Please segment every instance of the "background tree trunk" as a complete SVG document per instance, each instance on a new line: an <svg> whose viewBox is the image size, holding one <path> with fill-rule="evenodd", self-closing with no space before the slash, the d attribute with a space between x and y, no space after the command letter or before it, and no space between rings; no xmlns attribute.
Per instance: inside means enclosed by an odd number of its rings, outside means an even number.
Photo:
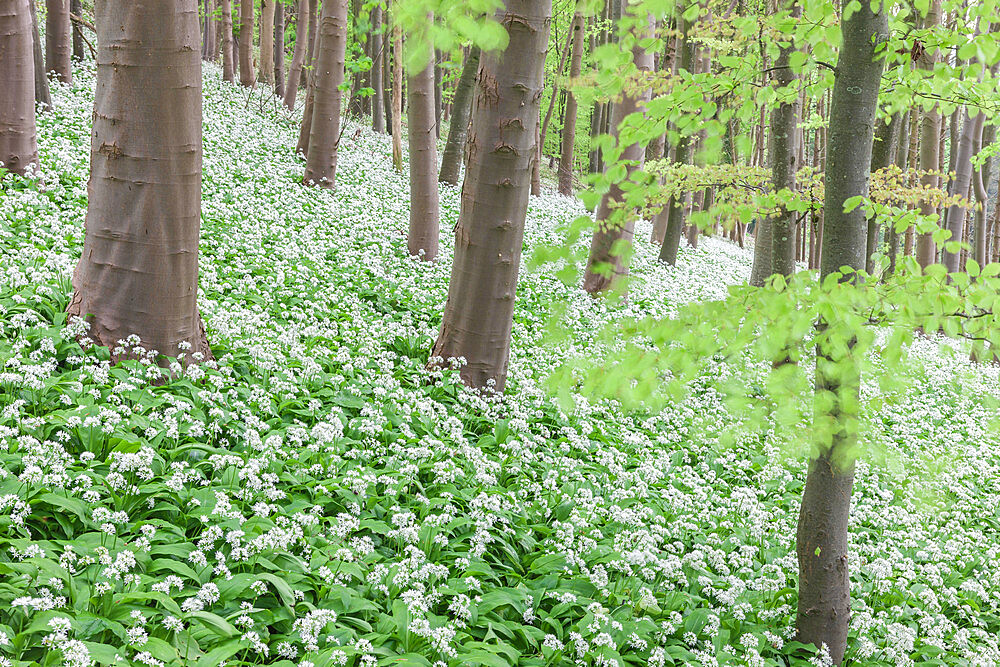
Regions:
<svg viewBox="0 0 1000 667"><path fill-rule="evenodd" d="M899 141L900 128L903 120L902 114L898 112L891 117L889 124L879 123L875 133L875 138L873 146L870 171L873 173L892 164L896 154ZM865 272L871 275L875 270L874 259L878 249L878 242L881 231L878 219L874 216L867 222Z"/></svg>
<svg viewBox="0 0 1000 667"><path fill-rule="evenodd" d="M306 87L309 81L308 72L311 70L314 60L317 36L318 12L318 4L319 0L309 0L309 36L306 43L307 49L306 58L303 65L304 69L300 77L300 86Z"/></svg>
<svg viewBox="0 0 1000 667"><path fill-rule="evenodd" d="M988 196L986 184L988 178L988 161L981 168L976 170L973 175L973 190L976 202L979 206L975 213L975 233L974 258L981 268L985 266L987 262L987 218ZM973 118L976 125L973 135L974 142L973 153L977 155L983 147L983 142L985 116L981 111Z"/></svg>
<svg viewBox="0 0 1000 667"><path fill-rule="evenodd" d="M437 179L437 149L435 103L435 67L433 46L428 46L428 63L421 71L408 76L407 88L408 138L411 207L409 220L408 247L409 253L426 261L433 261L437 256L439 248L439 201Z"/></svg>
<svg viewBox="0 0 1000 667"><path fill-rule="evenodd" d="M459 373L468 386L503 391L506 383L515 297L530 188L530 165L536 154L535 145L552 0L506 0L496 18L506 26L510 37L505 53L483 53L472 107L467 174L463 185L460 216L455 229L455 256L441 330L431 355L443 359L463 357L468 361Z"/></svg>
<svg viewBox="0 0 1000 667"><path fill-rule="evenodd" d="M258 80L262 80L269 87L273 89L275 81L274 76L274 13L276 0L261 0L261 9L259 25L259 69Z"/></svg>
<svg viewBox="0 0 1000 667"><path fill-rule="evenodd" d="M103 0L97 3L96 22L99 49L91 156L91 176L84 248L73 278L74 293L67 312L72 316L87 316L91 324L89 335L97 344L111 346L113 359L124 357L116 342L136 333L143 348L171 356L211 355L197 305L198 261L202 164L202 101L200 39L197 0Z"/></svg>
<svg viewBox="0 0 1000 667"><path fill-rule="evenodd" d="M234 82L235 78L235 72L234 51L231 0L221 0L222 18L222 33L223 77L224 81L230 82Z"/></svg>
<svg viewBox="0 0 1000 667"><path fill-rule="evenodd" d="M239 25L239 66L240 82L243 86L252 87L256 82L253 66L253 56L254 10L254 0L240 0Z"/></svg>
<svg viewBox="0 0 1000 667"><path fill-rule="evenodd" d="M0 99L0 162L5 170L22 175L32 165L37 165L38 159L35 113L35 98L34 61L31 12L29 5L35 0L13 0L0 4L0 87L4 92Z"/></svg>
<svg viewBox="0 0 1000 667"><path fill-rule="evenodd" d="M957 147L953 147L954 161L954 176L949 188L949 195L958 195L966 199L972 185L973 167L972 163L974 139L973 135L977 129L967 108L962 116L963 120ZM946 228L952 232L949 241L962 242L965 229L966 209L958 205L952 205L947 210L945 221ZM943 249L942 254L943 262L949 272L957 272L959 268L959 262L960 252L953 253Z"/></svg>
<svg viewBox="0 0 1000 667"><path fill-rule="evenodd" d="M205 60L212 60L215 48L215 24L212 14L213 3L212 0L204 0L204 21L202 51L202 58Z"/></svg>
<svg viewBox="0 0 1000 667"><path fill-rule="evenodd" d="M378 133L385 133L386 127L384 111L384 59L383 47L384 42L382 31L382 7L377 4L372 8L371 17L372 32L370 39L372 64L371 75L371 86L373 90L372 103L372 130Z"/></svg>
<svg viewBox="0 0 1000 667"><path fill-rule="evenodd" d="M403 45L402 31L394 17L393 26L392 109L391 123L392 129L392 151L394 168L398 171L402 172L402 146L401 142L402 128L402 117Z"/></svg>
<svg viewBox="0 0 1000 667"><path fill-rule="evenodd" d="M319 44L313 77L312 117L307 164L303 180L306 185L315 184L330 188L334 186L340 130L342 94L340 87L344 83L347 34L347 0L324 0L319 32Z"/></svg>
<svg viewBox="0 0 1000 667"><path fill-rule="evenodd" d="M800 140L798 125L801 109L798 89L783 93L784 100L771 111L771 163L772 183L775 191L787 190L794 193L796 186L796 174L799 167L798 159ZM770 275L791 276L795 271L795 212L783 206L771 221L772 246ZM786 89L795 83L797 77L789 66L789 58L795 49L793 43L782 48L771 72L775 88ZM801 5L792 0L791 17L797 20L801 15Z"/></svg>
<svg viewBox="0 0 1000 667"><path fill-rule="evenodd" d="M74 22L72 22L72 57L80 62L85 58L84 49L84 42L82 32L82 28ZM83 7L82 0L70 0L70 12L79 17L83 17Z"/></svg>
<svg viewBox="0 0 1000 667"><path fill-rule="evenodd" d="M799 568L799 594L796 624L798 641L819 646L825 644L835 665L841 664L845 653L850 616L850 583L848 569L848 526L857 442L857 399L861 384L849 351L824 344L825 326L838 327L837 321L819 325L816 380L817 406L815 416L820 454L811 459L799 515L796 546ZM837 272L845 265L859 271L865 267L866 221L864 206L845 214L844 203L851 197L868 195L871 159L879 87L884 63L876 51L888 37L888 20L884 9L872 14L870 3L862 3L862 7L842 23L843 45L838 63L830 111L828 149L825 177L825 232L821 278ZM839 340L846 334L841 330L833 336Z"/></svg>
<svg viewBox="0 0 1000 667"><path fill-rule="evenodd" d="M29 0L30 16L33 46L34 99L36 104L41 105L41 111L52 107L52 103L49 85L44 64L43 49L39 31L39 26L36 7L34 0Z"/></svg>
<svg viewBox="0 0 1000 667"><path fill-rule="evenodd" d="M578 111L576 96L572 91L568 90L562 138L561 154L558 172L558 193L565 195L572 195L575 157L576 126ZM570 62L570 81L577 79L581 75L584 43L584 22L583 15L579 12L574 15L572 26L572 54Z"/></svg>
<svg viewBox="0 0 1000 667"><path fill-rule="evenodd" d="M290 110L294 109L303 66L306 55L309 26L308 0L299 0L296 21L296 39L291 66L289 72L283 100L285 106Z"/></svg>
<svg viewBox="0 0 1000 667"><path fill-rule="evenodd" d="M939 169L940 151L939 139L941 128L941 118L939 108L935 106L924 112L921 126L920 145L920 170L935 171ZM920 234L916 241L916 257L920 265L924 267L934 263L936 259L936 247L931 234ZM933 70L939 56L935 48L926 48L917 60L917 66L924 70ZM924 22L925 28L932 28L940 22L941 8L941 0L931 0L930 8ZM921 184L930 188L939 188L939 176L929 172L921 178ZM920 211L922 216L937 215L937 206L930 201L921 202Z"/></svg>
<svg viewBox="0 0 1000 667"><path fill-rule="evenodd" d="M72 54L71 33L71 25L69 5L70 0L46 0L46 28L45 33L46 55L46 68L48 72L55 74L57 79L64 83L72 83L72 71L71 58Z"/></svg>
<svg viewBox="0 0 1000 667"><path fill-rule="evenodd" d="M452 118L442 158L439 180L456 186L459 182L465 145L468 134L472 97L479 68L480 58L480 47L472 46L465 61L461 75L454 93Z"/></svg>
<svg viewBox="0 0 1000 667"><path fill-rule="evenodd" d="M284 70L285 60L285 42L284 38L285 28L285 5L279 0L275 5L274 37L273 52L275 91L276 96L283 98L285 86L285 74Z"/></svg>

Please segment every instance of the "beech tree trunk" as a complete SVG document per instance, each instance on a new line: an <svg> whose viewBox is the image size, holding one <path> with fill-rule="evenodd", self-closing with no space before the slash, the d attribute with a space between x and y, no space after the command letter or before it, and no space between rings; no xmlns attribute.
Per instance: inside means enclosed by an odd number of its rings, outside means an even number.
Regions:
<svg viewBox="0 0 1000 667"><path fill-rule="evenodd" d="M46 56L46 67L47 71L54 74L58 80L64 83L72 83L72 71L71 58L72 54L71 25L69 4L71 0L46 0L46 27L45 34Z"/></svg>
<svg viewBox="0 0 1000 667"><path fill-rule="evenodd" d="M0 4L0 87L4 92L0 99L0 166L13 173L23 175L30 166L38 163L37 139L35 117L35 82L31 11L29 6L35 0L11 0Z"/></svg>
<svg viewBox="0 0 1000 667"><path fill-rule="evenodd" d="M407 85L408 140L411 208L409 220L408 247L409 253L426 261L432 261L437 257L439 246L439 203L437 179L437 152L435 100L435 67L433 46L428 46L428 64L420 71L409 75Z"/></svg>
<svg viewBox="0 0 1000 667"><path fill-rule="evenodd" d="M578 106L575 94L569 88L565 111L565 120L563 128L561 152L558 174L558 193L565 195L572 195L574 170L576 130ZM570 79L574 80L581 75L584 43L584 19L582 14L578 12L574 16L572 27L572 54L570 62Z"/></svg>
<svg viewBox="0 0 1000 667"><path fill-rule="evenodd" d="M966 198L972 185L973 175L973 167L972 163L974 139L977 127L966 106L963 116L963 122L958 144L952 151L955 155L954 176L949 188L949 195L958 195ZM947 210L945 220L946 228L952 232L949 241L960 242L964 239L966 212L964 207L957 205L952 205ZM943 249L942 254L943 262L949 272L959 272L959 262L960 252L953 253Z"/></svg>
<svg viewBox="0 0 1000 667"><path fill-rule="evenodd" d="M879 123L875 133L875 139L873 145L870 171L873 173L888 166L893 163L897 150L901 125L903 120L902 114L898 112L891 117L889 124ZM878 249L878 241L881 234L881 226L875 216L867 222L865 271L870 275L876 270L874 260Z"/></svg>
<svg viewBox="0 0 1000 667"><path fill-rule="evenodd" d="M184 352L186 361L211 356L197 302L202 163L202 102L200 36L197 0L103 0L95 5L98 38L97 78L91 152L91 173L84 248L73 278L74 291L67 313L87 318L91 325L88 336L98 344L111 347L114 360L133 355L118 347L118 341L136 334L143 349L174 357Z"/></svg>
<svg viewBox="0 0 1000 667"><path fill-rule="evenodd" d="M308 0L299 0L296 22L296 38L292 61L289 72L283 100L285 106L290 110L294 109L300 80L307 49L307 36L309 29L309 23Z"/></svg>
<svg viewBox="0 0 1000 667"><path fill-rule="evenodd" d="M403 52L402 30L394 19L393 24L393 55L392 78L392 111L391 124L393 165L396 171L402 172L402 146L401 142L402 128L402 110Z"/></svg>
<svg viewBox="0 0 1000 667"><path fill-rule="evenodd" d="M72 30L72 58L79 61L84 60L84 42L81 27L71 20ZM70 12L78 17L83 17L83 7L82 0L70 0Z"/></svg>
<svg viewBox="0 0 1000 667"><path fill-rule="evenodd" d="M819 646L826 644L834 665L840 665L845 654L850 615L850 583L848 569L848 526L857 442L857 406L860 381L849 349L823 343L823 326L837 326L837 322L819 323L816 380L817 405L815 415L819 454L811 459L799 515L796 546L799 569L799 592L796 624L798 641ZM842 22L843 45L838 62L830 112L827 159L825 177L825 235L821 269L821 278L837 272L845 265L859 271L865 268L866 220L863 206L844 213L844 203L853 196L868 196L871 159L879 87L884 63L877 50L888 38L888 22L884 7L874 14L869 3L862 3L861 8Z"/></svg>
<svg viewBox="0 0 1000 667"><path fill-rule="evenodd" d="M602 197L596 213L596 227L591 243L583 284L584 291L594 295L611 288L628 273L627 260L634 233L634 215L619 206L625 196L620 184L615 183ZM617 142L620 124L632 113L642 111L646 102L650 99L650 90L626 91L620 103L614 105L611 129L612 135ZM641 74L653 71L653 53L638 44L649 34L636 35L636 42L632 50L634 68ZM627 168L626 179L636 170L642 168L646 147L638 143L623 148L619 160L632 162ZM651 18L646 25L645 33L652 32L653 23Z"/></svg>
<svg viewBox="0 0 1000 667"><path fill-rule="evenodd" d="M987 218L988 196L986 182L988 178L988 161L981 168L976 170L973 175L973 191L976 203L980 205L975 214L974 252L973 257L982 269L987 263ZM975 127L973 133L973 154L978 154L983 147L984 141L984 129L985 115L980 112L974 118Z"/></svg>
<svg viewBox="0 0 1000 667"><path fill-rule="evenodd" d="M460 217L455 229L455 255L441 330L431 356L441 360L462 357L468 361L459 373L467 386L503 392L506 383L515 298L530 189L530 166L536 155L536 137L552 0L506 0L496 17L509 31L509 44L503 53L482 53L472 110L467 173L462 190Z"/></svg>
<svg viewBox="0 0 1000 667"><path fill-rule="evenodd" d="M463 70L454 93L452 118L446 143L443 153L439 181L457 185L460 179L464 150L469 128L469 118L475 82L479 70L480 56L480 47L472 46L463 66Z"/></svg>
<svg viewBox="0 0 1000 667"><path fill-rule="evenodd" d="M319 0L309 0L309 36L306 44L307 48L306 58L304 62L302 74L300 76L300 86L306 87L309 81L308 72L311 70L314 60L317 36L318 12L318 4Z"/></svg>
<svg viewBox="0 0 1000 667"><path fill-rule="evenodd" d="M234 82L235 78L234 46L231 4L231 0L221 0L222 18L222 33L223 77L224 81L230 82Z"/></svg>
<svg viewBox="0 0 1000 667"><path fill-rule="evenodd" d="M941 117L939 107L935 106L924 112L921 126L920 145L920 170L935 171L939 169L940 153L939 139L941 130ZM916 259L923 268L932 264L936 261L936 247L931 234L920 234L916 241ZM920 69L933 70L939 56L938 52L932 48L927 48L921 54L916 63ZM924 22L925 28L932 28L940 22L941 10L941 0L931 0L930 7ZM940 187L938 174L928 173L921 178L921 184L930 188ZM926 201L921 203L920 209L921 215L929 216L938 214L936 204Z"/></svg>
<svg viewBox="0 0 1000 667"><path fill-rule="evenodd" d="M782 48L771 72L773 82L783 100L771 111L771 153L770 157L773 187L776 191L787 190L794 193L796 186L796 175L799 165L800 132L798 126L801 108L798 90L785 90L793 85L797 77L789 65L789 59L794 50L793 43ZM795 212L782 206L771 222L771 240L772 246L770 275L791 276L795 271L796 256L795 239ZM801 5L791 0L791 18L798 19L801 15Z"/></svg>
<svg viewBox="0 0 1000 667"><path fill-rule="evenodd" d="M562 75L571 46L572 32L567 34L567 40L563 46L559 60L559 65L554 77L552 92L546 112L539 131L539 140L536 147L537 153L535 162L532 164L531 193L535 197L541 194L540 166L545 139L559 93L559 84L558 79Z"/></svg>
<svg viewBox="0 0 1000 667"><path fill-rule="evenodd" d="M273 44L273 64L275 88L274 88L276 96L283 98L285 86L285 74L284 70L285 58L285 43L284 39L285 27L285 13L284 4L280 1L275 3L274 37Z"/></svg>
<svg viewBox="0 0 1000 667"><path fill-rule="evenodd" d="M275 0L261 0L261 9L259 25L259 67L258 80L263 80L272 90L274 85L274 40L273 36L274 28L274 18Z"/></svg>
<svg viewBox="0 0 1000 667"><path fill-rule="evenodd" d="M33 55L34 97L36 105L41 105L42 111L52 107L52 103L49 85L44 64L43 49L39 31L39 26L36 7L34 0L29 0L30 16L32 35Z"/></svg>
<svg viewBox="0 0 1000 667"><path fill-rule="evenodd" d="M303 182L308 185L316 184L322 187L332 188L334 184L337 159L337 150L340 138L340 118L343 93L340 88L344 81L347 34L347 0L325 0L319 30L319 44L313 77L312 117L306 169Z"/></svg>
<svg viewBox="0 0 1000 667"><path fill-rule="evenodd" d="M381 5L377 4L371 9L371 18L372 32L370 38L372 65L371 74L371 86L373 90L372 105L372 128L374 132L385 133L386 129L385 117L383 112L384 102L384 64L382 22L382 10Z"/></svg>
<svg viewBox="0 0 1000 667"><path fill-rule="evenodd" d="M212 0L204 0L204 23L202 49L202 58L205 60L212 60L215 48L214 44L216 39L215 22L212 15L212 10L213 4Z"/></svg>
<svg viewBox="0 0 1000 667"><path fill-rule="evenodd" d="M253 65L254 6L254 0L240 0L239 25L239 66L240 82L243 86L252 87L256 81Z"/></svg>

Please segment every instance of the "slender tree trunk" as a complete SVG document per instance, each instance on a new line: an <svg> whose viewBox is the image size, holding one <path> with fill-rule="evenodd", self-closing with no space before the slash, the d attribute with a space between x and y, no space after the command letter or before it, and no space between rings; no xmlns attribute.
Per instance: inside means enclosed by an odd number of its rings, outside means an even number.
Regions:
<svg viewBox="0 0 1000 667"><path fill-rule="evenodd" d="M472 46L466 59L460 78L454 94L453 107L453 114L445 147L443 153L439 181L457 185L460 179L464 147L467 140L472 98L480 61L480 47Z"/></svg>
<svg viewBox="0 0 1000 667"><path fill-rule="evenodd" d="M907 161L909 144L910 121L911 115L917 113L916 110L909 110L903 117L900 125L895 155L893 159L896 166L905 173L908 167ZM893 223L887 227L888 251L888 266L884 276L889 276L895 273L900 247L900 237Z"/></svg>
<svg viewBox="0 0 1000 667"><path fill-rule="evenodd" d="M283 98L285 86L285 75L284 71L285 57L285 44L284 40L285 26L285 11L284 4L280 1L275 3L274 39L273 54L274 70L275 92L276 96Z"/></svg>
<svg viewBox="0 0 1000 667"><path fill-rule="evenodd" d="M84 59L84 41L81 27L74 22L72 24L72 57L80 62ZM78 17L83 17L83 7L82 0L70 0L70 12Z"/></svg>
<svg viewBox="0 0 1000 667"><path fill-rule="evenodd" d="M563 128L561 152L558 176L558 190L560 194L569 195L573 194L573 184L575 153L576 127L578 111L577 96L569 89L565 112L565 120ZM580 76L582 69L582 62L584 43L584 19L582 14L578 12L574 15L571 31L573 48L570 64L570 79L574 80Z"/></svg>
<svg viewBox="0 0 1000 667"><path fill-rule="evenodd" d="M386 129L385 117L383 112L384 102L384 65L382 22L382 7L376 3L371 12L371 18L372 32L370 38L372 65L371 74L371 86L373 90L372 105L372 129L378 133L385 133Z"/></svg>
<svg viewBox="0 0 1000 667"><path fill-rule="evenodd" d="M338 145L340 140L340 122L342 98L343 94L340 88L344 81L348 17L347 0L324 0L319 35L319 44L313 77L313 95L312 118L307 162L303 182L308 185L314 184L329 188L334 187Z"/></svg>
<svg viewBox="0 0 1000 667"><path fill-rule="evenodd" d="M393 116L392 112L394 103L393 94L394 79L392 65L392 54L394 47L393 37L387 3L387 8L383 15L383 54L382 65L383 87L383 106L386 128L391 134L393 130Z"/></svg>
<svg viewBox="0 0 1000 667"><path fill-rule="evenodd" d="M204 8L204 18L202 48L202 58L205 60L211 60L214 51L215 31L215 24L212 18L212 0L204 0L203 6Z"/></svg>
<svg viewBox="0 0 1000 667"><path fill-rule="evenodd" d="M173 357L184 353L187 360L211 357L197 303L202 164L202 101L200 39L197 0L103 0L95 5L98 39L97 78L91 153L91 173L84 248L73 278L74 291L67 314L89 318L89 338L112 349L112 360L135 355L118 347L118 341L136 334L143 348Z"/></svg>
<svg viewBox="0 0 1000 667"><path fill-rule="evenodd" d="M630 212L624 210L620 205L624 198L624 192L619 183L614 183L602 198L596 214L596 227L591 243L589 256L583 284L584 290L592 295L613 288L619 279L627 275L627 262L634 232L634 219ZM617 141L620 127L625 118L634 112L641 112L650 98L650 90L641 90L637 92L626 91L621 102L615 105L611 132ZM651 72L653 65L653 53L638 45L652 30L652 23L646 23L646 34L637 35L637 42L632 51L634 65L640 74ZM627 175L641 168L645 153L645 147L637 142L622 149L620 160L632 162L627 169Z"/></svg>
<svg viewBox="0 0 1000 667"><path fill-rule="evenodd" d="M975 233L974 260L983 268L987 262L987 218L988 196L984 176L987 165L984 164L982 168L975 171L973 175L973 189L976 202L979 206L975 213ZM973 131L973 151L975 155L982 149L985 115L981 112L974 117L975 127Z"/></svg>
<svg viewBox="0 0 1000 667"><path fill-rule="evenodd" d="M70 0L46 0L46 28L45 32L46 58L46 67L47 71L54 74L58 80L64 83L72 83L72 73L71 58L72 54L70 10L69 6Z"/></svg>
<svg viewBox="0 0 1000 667"><path fill-rule="evenodd" d="M435 50L434 81L435 137L440 139L440 133L443 108L443 70L441 65L442 61L442 55L439 50Z"/></svg>
<svg viewBox="0 0 1000 667"><path fill-rule="evenodd" d="M439 201L438 197L435 101L435 67L433 47L428 46L427 65L420 71L409 75L407 83L408 140L411 208L409 220L408 247L409 253L425 261L433 261L437 256L439 248Z"/></svg>
<svg viewBox="0 0 1000 667"><path fill-rule="evenodd" d="M298 89L298 85L301 75L307 48L309 25L308 0L299 0L296 24L296 38L292 61L289 73L283 101L285 106L290 110L294 110Z"/></svg>
<svg viewBox="0 0 1000 667"><path fill-rule="evenodd" d="M850 351L824 345L822 332L827 323L821 323L817 355L816 388L816 424L819 454L811 459L800 510L797 534L797 552L799 568L799 594L796 624L798 641L819 646L826 644L834 665L840 665L845 654L850 615L850 585L848 569L848 527L857 443L857 407L860 382ZM847 266L859 271L865 267L866 220L863 206L844 213L844 203L852 197L868 195L872 146L879 88L884 63L877 50L888 38L888 22L884 7L872 14L871 5L863 2L861 8L842 22L843 41L833 91L829 125L829 141L825 180L826 235L820 276L825 277Z"/></svg>
<svg viewBox="0 0 1000 667"><path fill-rule="evenodd" d="M300 87L308 87L310 78L307 74L312 70L317 42L318 7L319 0L308 0L309 4L309 17L308 21L309 33L308 39L306 43L307 47L307 51L302 72L300 76Z"/></svg>
<svg viewBox="0 0 1000 667"><path fill-rule="evenodd" d="M220 0L222 13L222 46L223 68L223 80L229 82L235 82L234 45L231 4L231 0Z"/></svg>
<svg viewBox="0 0 1000 667"><path fill-rule="evenodd" d="M463 185L460 215L455 230L455 256L441 330L431 356L442 359L465 357L467 363L460 371L464 383L475 388L489 388L502 393L506 383L515 297L530 188L530 165L536 155L535 146L552 0L506 0L496 17L509 31L509 43L504 53L483 53L471 115L468 173Z"/></svg>
<svg viewBox="0 0 1000 667"><path fill-rule="evenodd" d="M29 4L35 0L9 0L0 4L0 88L5 92L0 98L0 162L5 170L22 176L33 165L37 166L38 160L35 109L35 88L32 22Z"/></svg>
<svg viewBox="0 0 1000 667"><path fill-rule="evenodd" d="M393 164L396 171L402 172L402 146L401 142L402 128L402 94L403 72L403 58L402 53L403 45L402 31L394 17L393 24L393 66L392 71L393 77L392 100L392 146Z"/></svg>
<svg viewBox="0 0 1000 667"><path fill-rule="evenodd" d="M34 0L29 0L30 16L32 35L33 53L34 98L36 104L41 107L38 111L43 111L52 107L52 103L49 85L44 64L42 44L39 31L39 25L36 7Z"/></svg>
<svg viewBox="0 0 1000 667"><path fill-rule="evenodd" d="M537 196L541 194L540 167L542 153L550 121L552 117L559 91L558 78L562 75L569 52L573 34L571 30L561 52L558 69L555 74L552 93L546 113L539 132L539 140L536 146L537 153L535 161L532 166L531 194Z"/></svg>
<svg viewBox="0 0 1000 667"><path fill-rule="evenodd" d="M239 66L240 82L243 86L252 87L256 81L253 66L253 57L254 9L254 0L240 0L240 8L239 19L240 23L239 38Z"/></svg>
<svg viewBox="0 0 1000 667"><path fill-rule="evenodd" d="M275 0L260 0L261 4L259 27L259 71L257 79L262 81L272 90L274 86L274 59L273 55L274 43L273 37L274 25L274 14Z"/></svg>
<svg viewBox="0 0 1000 667"><path fill-rule="evenodd" d="M920 148L920 170L935 171L939 169L940 151L939 139L941 128L941 116L939 110L936 106L924 112L921 129ZM936 247L931 234L920 234L916 242L916 254L918 263L925 268L936 261ZM924 50L917 61L917 66L924 70L933 70L939 56L936 50L929 48ZM933 28L940 22L941 8L941 0L931 0L930 8L924 22L925 27ZM921 178L921 185L932 189L939 187L939 177L933 173L928 173ZM921 202L921 215L929 216L938 214L936 205L929 201Z"/></svg>
<svg viewBox="0 0 1000 667"><path fill-rule="evenodd" d="M902 114L898 112L891 117L889 124L879 123L875 133L870 169L872 173L885 168L892 164L896 154L900 128L902 121ZM878 249L878 240L881 232L880 225L877 218L873 216L867 223L866 258L865 271L870 275L874 273L875 269L874 259Z"/></svg>
<svg viewBox="0 0 1000 667"><path fill-rule="evenodd" d="M967 107L963 117L963 124L957 146L951 152L955 155L954 176L949 188L949 195L959 195L964 198L969 191L972 184L973 170L972 159L973 155L974 133L979 129L973 121ZM957 205L952 205L947 209L946 222L946 228L951 231L950 241L960 242L964 239L966 211L964 207ZM952 273L959 271L959 261L960 253L943 250L942 255L942 260L948 271Z"/></svg>

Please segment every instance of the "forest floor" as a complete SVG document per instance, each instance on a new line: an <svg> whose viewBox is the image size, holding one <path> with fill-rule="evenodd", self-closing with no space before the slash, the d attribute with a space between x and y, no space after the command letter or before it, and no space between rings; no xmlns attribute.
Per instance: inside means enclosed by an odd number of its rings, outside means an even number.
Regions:
<svg viewBox="0 0 1000 667"><path fill-rule="evenodd" d="M698 250L683 249L676 269L656 263L647 223L640 223L628 303L592 299L525 258L518 290L508 395L488 401L462 389L451 372L430 383L424 367L446 298L459 190L442 187L442 255L435 264L407 257L408 180L391 168L389 138L349 124L340 153L336 192L300 186L303 162L293 154L298 120L206 70L201 305L216 359L156 387L136 363L109 368L107 350L81 350L63 316L83 235L94 73L84 66L70 88L54 85L55 110L39 117L44 189L8 179L0 189L0 654L20 666L86 655L99 664L462 665L788 664L809 653L792 642L797 574L794 540L805 460L772 431L740 429L717 384L738 377L751 393L760 389L760 369L734 361L699 380L690 397L654 414L636 413L574 393L571 408L554 400L546 379L569 358L601 354L603 326L633 316L668 315L687 300L719 298L749 274L750 254L724 241L704 238ZM996 372L942 353L935 341L919 340L909 352L914 382L891 401L866 388L863 437L869 454L859 463L850 529L853 600L850 658L856 665L992 665L1000 663L1000 449L983 395L1000 396ZM548 194L530 201L525 247L560 243L570 222L585 211L577 200ZM553 339L549 316L561 310L570 337Z"/></svg>

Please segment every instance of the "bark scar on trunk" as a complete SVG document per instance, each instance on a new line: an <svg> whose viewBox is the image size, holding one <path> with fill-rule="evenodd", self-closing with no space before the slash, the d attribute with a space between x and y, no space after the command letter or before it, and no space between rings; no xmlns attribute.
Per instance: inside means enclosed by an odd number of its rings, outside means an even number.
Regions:
<svg viewBox="0 0 1000 667"><path fill-rule="evenodd" d="M102 144L99 150L99 154L105 155L109 160L118 159L124 154L120 147L118 147L116 143L109 144L103 143Z"/></svg>

